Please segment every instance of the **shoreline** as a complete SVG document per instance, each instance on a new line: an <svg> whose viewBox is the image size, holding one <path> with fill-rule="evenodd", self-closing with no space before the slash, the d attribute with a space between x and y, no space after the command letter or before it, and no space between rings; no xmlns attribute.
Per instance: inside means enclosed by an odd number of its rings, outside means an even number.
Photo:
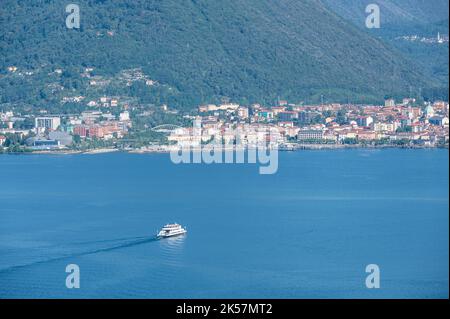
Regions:
<svg viewBox="0 0 450 319"><path fill-rule="evenodd" d="M129 149L107 148L103 148L87 150L46 150L17 152L8 152L0 153L0 155L84 155L93 155L111 153L117 152L133 154L166 154L170 153L172 149L168 148L168 146L162 145L143 149ZM385 145L346 145L338 144L340 145L312 144L298 144L294 146L279 148L278 150L282 152L310 151L325 150L339 150L362 149L374 150L377 149L408 149L412 150L421 149L449 149L449 145L441 146L407 146ZM230 148L226 148L222 151L237 151L235 147ZM205 148L193 148L192 151L197 152ZM250 150L246 147L244 148L240 148L237 150Z"/></svg>

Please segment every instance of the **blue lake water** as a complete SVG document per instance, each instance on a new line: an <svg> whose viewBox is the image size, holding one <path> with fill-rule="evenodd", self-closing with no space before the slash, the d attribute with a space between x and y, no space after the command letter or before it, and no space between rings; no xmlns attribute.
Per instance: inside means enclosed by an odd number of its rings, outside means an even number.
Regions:
<svg viewBox="0 0 450 319"><path fill-rule="evenodd" d="M0 298L254 298L449 298L449 150L360 150L286 152L280 153L278 174L259 176L257 164L223 165L173 164L166 154L129 154L0 156ZM188 235L156 241L154 234L167 222L177 222L187 226ZM365 266L377 263L381 272L381 289L366 289ZM80 289L68 289L65 285L67 264L79 264L81 284Z"/></svg>

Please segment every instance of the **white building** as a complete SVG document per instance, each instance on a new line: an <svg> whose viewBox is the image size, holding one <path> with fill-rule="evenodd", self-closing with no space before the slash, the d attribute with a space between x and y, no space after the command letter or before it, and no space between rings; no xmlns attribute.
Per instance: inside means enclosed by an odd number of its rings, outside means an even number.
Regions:
<svg viewBox="0 0 450 319"><path fill-rule="evenodd" d="M434 117L435 113L433 108L429 103L425 109L425 110L424 114L425 112L426 118L427 118L430 119L428 118Z"/></svg>
<svg viewBox="0 0 450 319"><path fill-rule="evenodd" d="M385 101L385 107L394 107L395 105L395 100L393 99L388 99L386 100Z"/></svg>
<svg viewBox="0 0 450 319"><path fill-rule="evenodd" d="M377 132L393 132L397 129L396 128L394 123L386 123L378 122L374 124L374 131Z"/></svg>
<svg viewBox="0 0 450 319"><path fill-rule="evenodd" d="M60 118L58 117L39 117L35 118L35 128L37 129L41 129L45 130L46 129L55 130L60 126L61 122Z"/></svg>
<svg viewBox="0 0 450 319"><path fill-rule="evenodd" d="M247 119L249 116L249 111L247 107L239 107L237 111L237 114L240 119Z"/></svg>
<svg viewBox="0 0 450 319"><path fill-rule="evenodd" d="M324 133L322 130L300 130L297 135L297 139L301 141L302 140L319 140L323 139Z"/></svg>
<svg viewBox="0 0 450 319"><path fill-rule="evenodd" d="M364 127L369 127L373 122L373 118L370 116L360 116L359 118L358 116L357 123L358 125Z"/></svg>
<svg viewBox="0 0 450 319"><path fill-rule="evenodd" d="M120 121L128 121L130 120L130 116L128 111L123 111L125 112L120 113L119 118Z"/></svg>

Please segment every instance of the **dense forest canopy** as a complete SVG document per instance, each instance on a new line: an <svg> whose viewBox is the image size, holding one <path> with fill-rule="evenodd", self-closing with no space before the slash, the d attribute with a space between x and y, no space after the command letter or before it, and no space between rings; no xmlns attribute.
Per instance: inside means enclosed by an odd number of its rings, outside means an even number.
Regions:
<svg viewBox="0 0 450 319"><path fill-rule="evenodd" d="M60 68L65 71L58 81L64 88L82 92L87 83L79 75L84 68L93 67L98 75L114 76L124 69L139 68L163 86L150 92L145 90L149 102L168 103L177 108L192 108L202 103L212 103L227 99L242 103L272 103L279 97L293 102L318 101L323 96L330 101L380 102L386 96L417 95L432 91L439 95L440 83L412 60L404 57L402 53L341 17L319 0L294 1L290 0L132 0L80 0L81 28L69 30L65 25L67 1L47 0L3 0L0 10L0 69L0 91L2 103L24 102L41 105L51 100L51 93L47 88L50 83L37 71L48 68ZM34 70L34 75L27 79L7 77L8 66L16 66L24 70ZM133 96L141 94L146 88L136 84L126 92Z"/></svg>

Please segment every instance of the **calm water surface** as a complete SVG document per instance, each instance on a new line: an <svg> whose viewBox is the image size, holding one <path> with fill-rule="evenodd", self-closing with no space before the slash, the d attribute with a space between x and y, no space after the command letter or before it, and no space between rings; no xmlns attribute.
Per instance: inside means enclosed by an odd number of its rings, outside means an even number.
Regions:
<svg viewBox="0 0 450 319"><path fill-rule="evenodd" d="M256 165L174 165L166 154L130 154L0 156L0 298L191 298L236 297L287 298L448 298L449 280L449 163L448 150L336 150L280 153L278 174L261 176ZM188 227L187 236L157 241L153 234L167 222L178 222ZM365 289L365 266L373 263L379 265L381 272L381 289ZM73 263L79 265L81 272L81 289L67 289L65 267Z"/></svg>

